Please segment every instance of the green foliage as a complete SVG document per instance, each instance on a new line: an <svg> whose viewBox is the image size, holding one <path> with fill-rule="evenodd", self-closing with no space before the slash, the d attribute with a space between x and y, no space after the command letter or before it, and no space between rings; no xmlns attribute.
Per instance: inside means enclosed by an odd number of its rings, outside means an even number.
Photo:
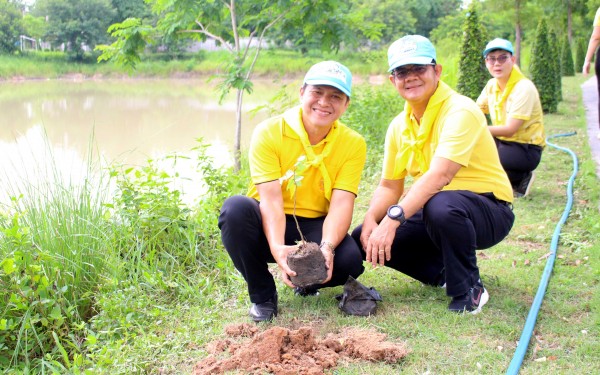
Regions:
<svg viewBox="0 0 600 375"><path fill-rule="evenodd" d="M286 190L295 196L298 187L302 186L302 181L304 178L303 174L309 166L306 161L306 155L300 155L295 163L293 168L287 171L280 179L280 183L282 184L288 181L286 185Z"/></svg>
<svg viewBox="0 0 600 375"><path fill-rule="evenodd" d="M41 40L46 33L47 25L44 17L36 17L29 13L23 16L23 26L25 35L33 38L37 40Z"/></svg>
<svg viewBox="0 0 600 375"><path fill-rule="evenodd" d="M105 42L108 38L106 31L114 17L114 9L108 0L48 0L43 9L49 18L46 38L56 46L64 44L66 49L75 60L79 61L83 60L86 47L92 50L99 44Z"/></svg>
<svg viewBox="0 0 600 375"><path fill-rule="evenodd" d="M142 24L142 20L135 18L129 18L122 22L111 25L108 30L111 36L117 40L110 45L97 45L95 49L102 53L98 58L98 62L111 60L119 64L133 69L140 60L140 55L150 40L151 27Z"/></svg>
<svg viewBox="0 0 600 375"><path fill-rule="evenodd" d="M465 22L466 13L467 11L462 11L454 14L448 15L441 19L438 26L430 32L430 40L437 46L446 41L459 40L463 40L463 30Z"/></svg>
<svg viewBox="0 0 600 375"><path fill-rule="evenodd" d="M2 230L4 243L11 243L13 250L5 255L0 265L0 305L2 309L0 316L0 367L5 368L11 367L23 369L41 367L44 362L53 363L56 367L71 371L79 369L83 363L83 344L86 333L85 323L79 315L77 303L72 303L69 296L75 286L63 285L57 280L65 270L51 253L38 249L31 243L27 227L20 226L19 217L15 215L10 226Z"/></svg>
<svg viewBox="0 0 600 375"><path fill-rule="evenodd" d="M577 73L581 73L585 60L586 51L587 47L586 40L582 38L577 38L576 41L575 67L576 74Z"/></svg>
<svg viewBox="0 0 600 375"><path fill-rule="evenodd" d="M381 167L384 142L386 132L391 120L397 116L404 108L404 101L395 90L392 85L387 83L381 88L374 87L371 85L363 85L357 86L354 90L353 97L348 109L343 116L341 121L358 132L364 137L367 144L367 161L363 172L363 176L373 176L381 171Z"/></svg>
<svg viewBox="0 0 600 375"><path fill-rule="evenodd" d="M410 1L411 12L416 20L414 33L423 36L429 37L431 31L435 29L439 25L440 19L446 16L454 14L458 12L463 2L460 0L430 0L426 1Z"/></svg>
<svg viewBox="0 0 600 375"><path fill-rule="evenodd" d="M7 53L11 53L18 50L19 46L19 37L23 32L23 28L21 11L18 6L18 3L10 0L0 0L0 54Z"/></svg>
<svg viewBox="0 0 600 375"><path fill-rule="evenodd" d="M545 19L541 19L539 23L536 34L535 42L533 46L530 69L532 80L538 89L543 110L546 113L553 113L557 111L558 103L558 95L556 81L556 75L560 76L557 69L556 62L557 55L553 52L549 39L547 25Z"/></svg>
<svg viewBox="0 0 600 375"><path fill-rule="evenodd" d="M209 253L201 249L214 249L219 244L220 234L217 225L218 209L230 191L241 191L239 177L229 169L215 168L212 159L206 155L206 145L201 144L194 150L197 152L195 162L181 155L173 155L164 160L148 160L146 165L136 168L129 167L125 168L113 167L110 172L117 188L112 203L106 205L111 211L111 220L118 229L113 240L118 252L125 262L131 265L126 271L133 280L145 280L159 289L175 292L192 292L185 287L185 279L199 269L212 270L214 258ZM197 212L192 211L182 199L182 189L175 183L183 178L178 172L167 173L159 164L171 161L173 167L178 164L194 162L198 173L202 178L202 186L194 186L201 194Z"/></svg>
<svg viewBox="0 0 600 375"><path fill-rule="evenodd" d="M7 221L0 235L0 253L3 259L0 269L0 325L5 328L0 330L0 358L5 358L22 370L59 368L64 372L75 372L82 364L87 332L85 321L93 315L93 295L101 281L114 277L119 265L110 246L106 246L107 226L103 225L99 191L91 192L92 177L88 177L77 186L64 186L57 170L52 176L30 176L32 181L44 178L38 183L26 181L24 186L13 180L7 189L14 197L10 209L13 218ZM104 185L96 180L92 186L100 191Z"/></svg>
<svg viewBox="0 0 600 375"><path fill-rule="evenodd" d="M461 55L459 65L459 77L457 87L458 92L474 100L477 99L489 78L489 74L486 67L482 54L488 38L485 30L479 21L476 6L472 5L469 9L463 28L463 43L461 47Z"/></svg>
<svg viewBox="0 0 600 375"><path fill-rule="evenodd" d="M562 101L562 77L561 73L562 69L561 50L560 43L554 31L549 31L549 41L551 53L555 57L552 61L554 65L554 73L555 71L554 79L555 89L558 102Z"/></svg>
<svg viewBox="0 0 600 375"><path fill-rule="evenodd" d="M252 93L253 86L252 82L247 79L249 75L248 67L244 66L243 57L237 56L229 62L225 70L228 73L215 76L217 77L221 76L222 80L217 86L219 93L219 105L223 102L228 95L231 89L235 89L250 94Z"/></svg>
<svg viewBox="0 0 600 375"><path fill-rule="evenodd" d="M194 235L190 236L188 229L190 222L190 211L181 200L181 192L170 187L173 179L177 177L160 170L155 161L149 160L146 165L136 169L130 167L122 171L114 167L110 174L115 180L117 189L112 203L105 205L113 211L111 215L120 229L115 235L114 240L123 260L133 266L127 268L129 278L144 279L149 271L158 270L159 274L170 274L183 269L195 267L197 261L203 260L195 258L202 253L189 251L196 246ZM158 283L162 286L169 285L169 281Z"/></svg>
<svg viewBox="0 0 600 375"><path fill-rule="evenodd" d="M121 22L129 18L152 19L152 14L150 6L143 0L111 0L111 3L115 11L115 16L112 23L116 23Z"/></svg>
<svg viewBox="0 0 600 375"><path fill-rule="evenodd" d="M575 70L572 53L572 49L567 35L565 35L561 46L561 76L575 76Z"/></svg>

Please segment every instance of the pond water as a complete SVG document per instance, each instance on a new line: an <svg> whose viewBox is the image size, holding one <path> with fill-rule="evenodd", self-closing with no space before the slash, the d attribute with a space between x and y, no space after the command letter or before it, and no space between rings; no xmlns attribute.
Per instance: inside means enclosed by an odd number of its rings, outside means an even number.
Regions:
<svg viewBox="0 0 600 375"><path fill-rule="evenodd" d="M28 172L30 168L67 171L76 177L85 166L91 150L102 158L104 164L142 165L149 159L155 160L174 153L185 155L198 145L198 137L210 145L207 152L222 164L231 164L235 130L235 108L233 92L219 105L216 84L205 79L120 79L116 80L40 80L16 82L0 82L0 167L3 171L0 178L5 182L23 178L30 182L37 173ZM244 107L242 123L242 148L246 148L254 126L269 115L263 111L253 115L249 112L260 105L265 105L285 84L266 80L255 82L253 94L244 94ZM287 89L292 94L300 82L288 84ZM39 168L44 163L52 163L49 167Z"/></svg>

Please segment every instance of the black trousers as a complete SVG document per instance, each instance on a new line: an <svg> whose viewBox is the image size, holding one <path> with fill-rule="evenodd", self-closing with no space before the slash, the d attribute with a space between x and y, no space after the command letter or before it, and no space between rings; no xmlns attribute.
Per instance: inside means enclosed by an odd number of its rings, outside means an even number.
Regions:
<svg viewBox="0 0 600 375"><path fill-rule="evenodd" d="M236 268L246 280L250 299L254 303L261 303L272 297L276 290L274 279L268 268L268 263L274 263L275 261L270 251L269 245L263 230L259 202L254 199L244 196L232 196L225 201L222 207L218 223L221 233L222 241ZM360 248L350 236L346 235L344 239L336 248L334 259L332 279L318 288L342 285L347 281L349 275L357 279L364 271L363 258ZM297 217L302 232L307 241L321 243L324 217L316 218L309 218ZM301 239L292 215L286 215L285 245L294 245Z"/></svg>
<svg viewBox="0 0 600 375"><path fill-rule="evenodd" d="M492 194L476 194L469 191L442 191L433 196L419 212L408 219L406 223L397 228L391 251L391 259L384 264L428 285L441 285L439 277L444 268L447 294L452 297L465 294L480 278L475 250L488 248L497 244L509 233L514 221L514 215L509 203L496 200ZM352 237L360 244L361 225L352 232Z"/></svg>
<svg viewBox="0 0 600 375"><path fill-rule="evenodd" d="M513 188L517 187L524 178L532 171L536 169L540 162L543 149L539 146L535 145L501 140L494 138L498 151L501 163L507 174Z"/></svg>

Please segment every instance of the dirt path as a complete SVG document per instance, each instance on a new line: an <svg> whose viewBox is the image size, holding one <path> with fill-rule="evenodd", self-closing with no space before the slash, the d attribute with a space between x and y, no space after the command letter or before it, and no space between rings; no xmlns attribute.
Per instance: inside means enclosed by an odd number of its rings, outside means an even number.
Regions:
<svg viewBox="0 0 600 375"><path fill-rule="evenodd" d="M587 129L591 152L593 158L596 162L596 172L598 177L600 178L600 133L598 107L598 94L596 77L593 76L581 85L582 91L583 103L585 108L587 123Z"/></svg>

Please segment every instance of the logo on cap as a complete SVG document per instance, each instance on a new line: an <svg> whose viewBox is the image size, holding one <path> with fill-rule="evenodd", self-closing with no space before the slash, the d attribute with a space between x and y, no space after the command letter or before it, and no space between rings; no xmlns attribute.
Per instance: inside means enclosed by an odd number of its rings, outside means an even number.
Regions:
<svg viewBox="0 0 600 375"><path fill-rule="evenodd" d="M398 49L396 52L399 54L399 58L405 57L414 53L417 49L417 45L414 41L410 40L404 40L399 44Z"/></svg>
<svg viewBox="0 0 600 375"><path fill-rule="evenodd" d="M330 76L334 78L337 78L343 81L346 81L346 74L342 71L341 66L337 63L333 62L331 63L323 64L323 65L321 73L325 75Z"/></svg>

